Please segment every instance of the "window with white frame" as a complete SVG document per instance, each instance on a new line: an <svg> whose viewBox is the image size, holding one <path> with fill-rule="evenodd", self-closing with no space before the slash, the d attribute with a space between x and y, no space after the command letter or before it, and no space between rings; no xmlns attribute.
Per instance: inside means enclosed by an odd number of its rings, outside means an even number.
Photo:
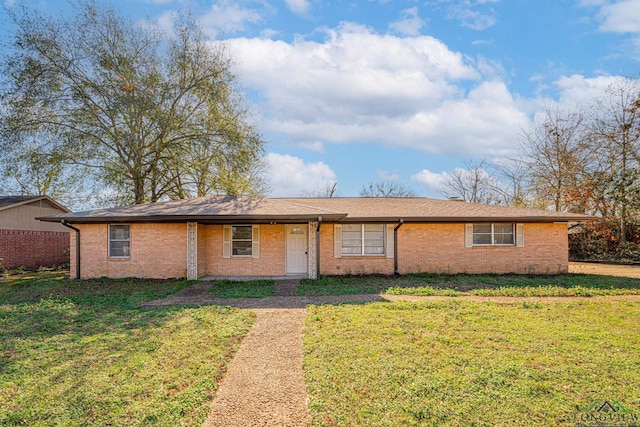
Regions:
<svg viewBox="0 0 640 427"><path fill-rule="evenodd" d="M342 224L342 255L385 255L385 224Z"/></svg>
<svg viewBox="0 0 640 427"><path fill-rule="evenodd" d="M473 245L476 246L490 245L499 246L511 246L515 245L515 224L511 223L481 223L477 224L473 224Z"/></svg>
<svg viewBox="0 0 640 427"><path fill-rule="evenodd" d="M110 258L128 258L130 255L130 225L126 224L109 224L109 230L108 253Z"/></svg>
<svg viewBox="0 0 640 427"><path fill-rule="evenodd" d="M231 246L232 250L232 256L253 256L252 250L253 238L252 240L253 230L252 226L232 226L232 242Z"/></svg>

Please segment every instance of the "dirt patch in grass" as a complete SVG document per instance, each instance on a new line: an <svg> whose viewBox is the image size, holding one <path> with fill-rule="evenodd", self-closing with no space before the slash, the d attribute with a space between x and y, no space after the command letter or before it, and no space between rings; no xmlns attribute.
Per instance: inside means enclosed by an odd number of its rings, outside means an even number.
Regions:
<svg viewBox="0 0 640 427"><path fill-rule="evenodd" d="M572 262L569 263L569 273L584 274L603 275L635 278L640 278L640 265L609 264L603 263Z"/></svg>

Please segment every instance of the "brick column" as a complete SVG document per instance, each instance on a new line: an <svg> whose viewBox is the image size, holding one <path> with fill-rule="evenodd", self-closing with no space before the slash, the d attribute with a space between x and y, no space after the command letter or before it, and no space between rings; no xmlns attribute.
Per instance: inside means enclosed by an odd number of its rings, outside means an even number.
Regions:
<svg viewBox="0 0 640 427"><path fill-rule="evenodd" d="M317 255L316 232L318 224L317 222L309 222L308 232L309 234L308 250L309 272L309 278L313 279L317 278Z"/></svg>
<svg viewBox="0 0 640 427"><path fill-rule="evenodd" d="M197 222L187 222L187 280L194 280L198 278L198 258L197 254L198 244L198 226Z"/></svg>

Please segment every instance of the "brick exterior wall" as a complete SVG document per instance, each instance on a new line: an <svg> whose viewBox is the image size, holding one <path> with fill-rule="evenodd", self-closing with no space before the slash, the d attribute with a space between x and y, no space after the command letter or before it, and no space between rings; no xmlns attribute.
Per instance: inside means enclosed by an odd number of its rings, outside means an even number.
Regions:
<svg viewBox="0 0 640 427"><path fill-rule="evenodd" d="M48 267L63 264L69 262L70 233L66 232L40 231L16 230L0 230L0 258L2 258L0 265L6 268L15 268L20 267L35 268L43 266Z"/></svg>
<svg viewBox="0 0 640 427"><path fill-rule="evenodd" d="M567 224L524 224L524 247L465 247L464 224L405 224L398 230L398 252L399 272L403 274L419 272L450 273L564 273L568 267ZM127 259L109 259L107 255L108 247L108 224L77 224L81 231L81 274L83 278L104 276L111 277L154 277L158 278L187 277L187 225L183 224L131 224L131 257ZM260 258L240 257L223 258L223 225L200 225L198 227L198 276L285 276L285 225L260 225ZM325 275L366 274L393 274L395 259L382 256L346 256L334 258L333 224L322 224L320 236L320 274ZM75 235L71 232L71 276L75 277Z"/></svg>
<svg viewBox="0 0 640 427"><path fill-rule="evenodd" d="M398 241L399 253L399 269L401 274L423 271L441 273L518 273L537 274L548 273L552 274L566 272L568 268L568 236L566 224L524 224L524 247L511 246L465 247L464 240L464 224L450 224L442 225L428 224L422 225L406 224L400 230Z"/></svg>
<svg viewBox="0 0 640 427"><path fill-rule="evenodd" d="M552 274L568 272L568 237L566 224L524 224L524 247L508 246L478 247L466 248L465 244L464 224L404 224L398 231L398 268L400 274L427 272L452 274L459 273L518 273L537 274L548 273ZM333 235L333 227L325 226L321 228L321 275L367 274L393 274L393 259L381 257L350 257L334 258Z"/></svg>
<svg viewBox="0 0 640 427"><path fill-rule="evenodd" d="M76 228L80 229L81 241L81 278L88 278L105 276L110 278L133 277L163 278L186 277L187 269L187 229L186 223L176 224L131 224L130 233L130 257L125 259L113 258L108 258L108 224L73 224ZM70 276L75 278L75 250L72 250ZM75 234L72 238L75 246Z"/></svg>
<svg viewBox="0 0 640 427"><path fill-rule="evenodd" d="M207 275L216 276L285 276L285 225L278 225L261 224L260 229L260 258L240 257L223 258L223 225L205 225Z"/></svg>
<svg viewBox="0 0 640 427"><path fill-rule="evenodd" d="M334 258L334 228L333 224L323 224L320 229L320 251L321 255L320 262L320 271L321 275L351 275L374 274L393 274L394 266L394 259L384 256L343 256L340 258Z"/></svg>

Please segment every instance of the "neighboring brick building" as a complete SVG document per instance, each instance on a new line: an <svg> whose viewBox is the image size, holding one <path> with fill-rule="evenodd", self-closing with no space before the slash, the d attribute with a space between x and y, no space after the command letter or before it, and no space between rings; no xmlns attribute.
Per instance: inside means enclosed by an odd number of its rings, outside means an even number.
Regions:
<svg viewBox="0 0 640 427"><path fill-rule="evenodd" d="M71 275L83 277L178 277L199 278L207 276L271 277L291 275L314 278L323 275L368 274L402 274L422 272L452 273L564 273L568 267L567 222L572 221L589 221L595 219L585 215L419 198L306 198L258 199L221 196L56 215L39 219L58 222L63 218L81 232L80 259L82 268L78 269L76 244L71 247Z"/></svg>
<svg viewBox="0 0 640 427"><path fill-rule="evenodd" d="M19 267L36 268L42 266L52 266L69 262L69 229L59 224L42 222L35 219L36 217L61 213L69 213L70 211L47 196L0 196L0 266L6 268L15 268Z"/></svg>

